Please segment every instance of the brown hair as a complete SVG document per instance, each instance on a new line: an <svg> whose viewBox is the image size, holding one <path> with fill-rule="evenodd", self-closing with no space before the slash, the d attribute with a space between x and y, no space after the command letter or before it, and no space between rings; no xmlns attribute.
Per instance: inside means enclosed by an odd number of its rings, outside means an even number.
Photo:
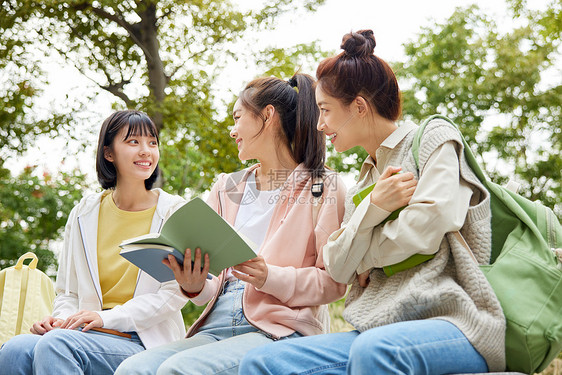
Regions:
<svg viewBox="0 0 562 375"><path fill-rule="evenodd" d="M286 81L273 77L265 77L256 79L250 82L241 93L239 97L242 105L256 116L262 118L265 127L265 119L262 114L262 110L268 105L272 105L280 116L282 131L281 137L288 147L294 160L298 163L303 163L306 169L310 172L312 177L322 176L324 172L325 154L325 138L324 134L316 130L319 114L319 110L316 104L314 85L314 80L311 76L303 74L295 74L290 80ZM263 126L258 135L264 130Z"/></svg>
<svg viewBox="0 0 562 375"><path fill-rule="evenodd" d="M383 117L395 122L401 115L400 93L397 81L393 71L387 63L373 54L376 43L372 30L361 30L357 32L351 32L343 36L341 47L344 51L338 55L324 60L318 65L317 72L318 85L329 95L341 100L344 105L348 105L358 96L362 96Z"/></svg>
<svg viewBox="0 0 562 375"><path fill-rule="evenodd" d="M96 168L98 180L104 189L112 188L116 186L117 178L117 172L113 163L104 158L104 146L112 147L111 146L116 136L124 127L127 127L127 132L124 139L125 140L132 136L140 136L149 135L156 138L159 143L159 138L157 129L155 125L148 115L140 111L132 110L125 110L115 112L108 117L103 123L100 131L96 156ZM147 190L151 189L159 174L158 164L151 176L145 180L145 187Z"/></svg>

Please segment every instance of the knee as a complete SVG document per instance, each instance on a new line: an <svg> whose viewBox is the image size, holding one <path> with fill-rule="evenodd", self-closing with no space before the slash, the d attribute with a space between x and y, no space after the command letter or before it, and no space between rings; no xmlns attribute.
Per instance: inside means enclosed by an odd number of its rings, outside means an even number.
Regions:
<svg viewBox="0 0 562 375"><path fill-rule="evenodd" d="M165 361L157 368L156 375L161 375L176 374L181 373L179 369L186 366L186 363L190 363L192 361L187 361L184 363L176 363L176 361L172 359L169 359ZM201 367L199 363L192 362L194 363L189 365L190 373L195 374L201 374L200 369L198 368L193 368L196 366Z"/></svg>
<svg viewBox="0 0 562 375"><path fill-rule="evenodd" d="M68 330L60 329L56 329L50 331L43 335L36 345L37 353L40 354L50 355L50 353L56 353L60 352L66 348L69 344Z"/></svg>
<svg viewBox="0 0 562 375"><path fill-rule="evenodd" d="M0 349L0 368L5 368L14 361L25 360L32 360L36 342L42 337L29 334L22 334L12 338L2 345Z"/></svg>
<svg viewBox="0 0 562 375"><path fill-rule="evenodd" d="M3 369L10 369L10 373L15 374L29 374L32 370L32 364L34 357L34 351L36 343L41 339L41 336L29 334L22 334L12 338L0 348L0 374Z"/></svg>
<svg viewBox="0 0 562 375"><path fill-rule="evenodd" d="M140 374L139 369L143 366L139 366L138 355L134 355L122 361L116 370L114 374L116 375L133 374Z"/></svg>
<svg viewBox="0 0 562 375"><path fill-rule="evenodd" d="M240 363L239 370L239 374L246 374L250 375L257 374L271 374L271 369L268 367L274 365L273 363L276 357L270 349L270 345L266 345L266 346L253 349L248 352L243 358Z"/></svg>
<svg viewBox="0 0 562 375"><path fill-rule="evenodd" d="M388 339L387 335L382 332L382 330L372 329L372 330L364 332L356 337L351 346L350 351L350 361L355 361L360 359L363 361L370 359L379 361L383 357L390 359L395 357L400 348L397 348L394 342Z"/></svg>

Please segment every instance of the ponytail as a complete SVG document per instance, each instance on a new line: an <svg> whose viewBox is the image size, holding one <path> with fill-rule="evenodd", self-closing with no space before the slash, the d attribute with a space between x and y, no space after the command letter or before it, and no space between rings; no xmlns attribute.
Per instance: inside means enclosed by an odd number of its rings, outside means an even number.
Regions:
<svg viewBox="0 0 562 375"><path fill-rule="evenodd" d="M325 134L316 130L319 114L319 110L316 103L315 95L314 80L311 76L303 74L296 74L288 81L284 81L278 78L272 77L258 78L249 83L239 96L242 105L257 116L265 121L260 112L268 105L273 105L279 115L283 134L280 135L288 147L296 163L302 163L313 178L320 177L324 174L325 154Z"/></svg>

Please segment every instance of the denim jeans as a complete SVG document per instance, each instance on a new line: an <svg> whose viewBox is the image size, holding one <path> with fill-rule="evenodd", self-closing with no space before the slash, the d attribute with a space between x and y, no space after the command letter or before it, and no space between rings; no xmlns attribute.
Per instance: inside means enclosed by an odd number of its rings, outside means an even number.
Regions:
<svg viewBox="0 0 562 375"><path fill-rule="evenodd" d="M91 331L84 333L77 330L55 329L43 335L23 334L14 337L4 344L0 350L0 372L12 375L51 374L89 374L96 375L113 374L118 365L126 358L145 349L136 333L131 333L132 338L130 339L104 333Z"/></svg>
<svg viewBox="0 0 562 375"><path fill-rule="evenodd" d="M452 324L443 320L420 320L392 324L371 329L361 333L357 331L305 337L271 344L258 348L247 353L240 365L240 374L248 375L267 374L285 375L326 374L334 375L339 374L357 375L362 374L401 374L432 375L458 373L470 373L487 372L487 365L484 359L473 347L461 331Z"/></svg>
<svg viewBox="0 0 562 375"><path fill-rule="evenodd" d="M239 363L245 353L252 349L269 343L273 341L262 332L248 323L244 316L242 309L242 295L244 288L244 283L238 280L227 282L223 290L205 323L194 336L169 344L147 350L124 361L117 370L116 375L145 374L199 374L203 375L218 374L238 374ZM299 333L288 337L300 337Z"/></svg>

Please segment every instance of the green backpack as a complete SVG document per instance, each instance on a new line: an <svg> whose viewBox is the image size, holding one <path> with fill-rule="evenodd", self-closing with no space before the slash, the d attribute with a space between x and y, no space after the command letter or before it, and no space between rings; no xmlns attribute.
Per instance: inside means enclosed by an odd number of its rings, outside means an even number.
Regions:
<svg viewBox="0 0 562 375"><path fill-rule="evenodd" d="M537 202L533 202L514 193L488 180L476 160L469 146L461 134L465 157L472 170L490 193L491 197L492 252L490 264L480 267L496 293L506 318L506 362L508 370L527 373L540 372L562 351L562 264L555 254L562 252L562 227L552 210ZM415 135L413 146L413 154L417 166L420 141L426 124L433 119L442 119L457 127L453 122L444 116L434 115L424 121Z"/></svg>

